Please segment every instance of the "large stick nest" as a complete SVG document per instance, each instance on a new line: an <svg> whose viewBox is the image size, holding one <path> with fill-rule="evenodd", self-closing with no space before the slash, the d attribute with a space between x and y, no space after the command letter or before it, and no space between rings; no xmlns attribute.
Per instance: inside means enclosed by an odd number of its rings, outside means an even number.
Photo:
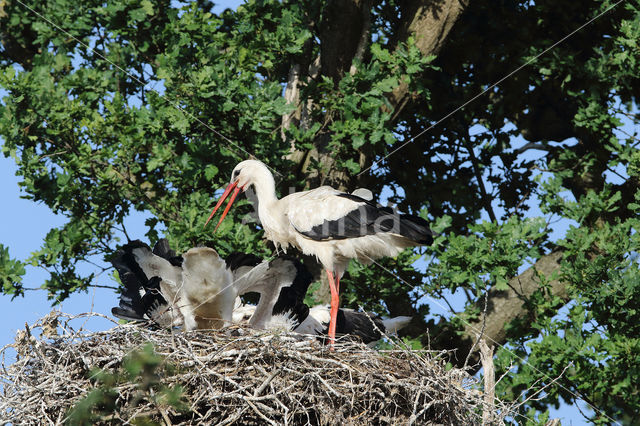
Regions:
<svg viewBox="0 0 640 426"><path fill-rule="evenodd" d="M375 351L359 343L338 341L333 352L316 339L234 328L217 331L173 332L128 324L100 332L76 331L69 322L78 318L53 312L19 333L13 346L17 353L15 362L5 366L6 347L2 349L3 358L0 379L3 389L0 398L0 424L58 424L68 422L71 410L93 390L109 388L113 406L108 415L96 413L101 404L93 404L94 423L137 423L142 420L168 424L442 424L457 425L482 423L482 393L474 389L477 385L463 370L447 369L435 353L404 348ZM126 362L148 342L152 343L159 363L135 377L125 375L131 368ZM178 392L182 408L160 396L170 394L169 389ZM113 379L105 381L105 373Z"/></svg>

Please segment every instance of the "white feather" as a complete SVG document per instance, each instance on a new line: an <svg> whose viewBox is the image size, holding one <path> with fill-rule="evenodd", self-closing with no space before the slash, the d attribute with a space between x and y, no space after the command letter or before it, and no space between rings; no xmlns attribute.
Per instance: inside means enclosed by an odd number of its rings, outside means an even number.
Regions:
<svg viewBox="0 0 640 426"><path fill-rule="evenodd" d="M363 188L358 188L352 192L352 195L354 195L369 201L373 200L373 193L369 189Z"/></svg>
<svg viewBox="0 0 640 426"><path fill-rule="evenodd" d="M313 307L309 311L309 316L313 317L317 321L325 326L329 324L330 318L330 305L318 305Z"/></svg>
<svg viewBox="0 0 640 426"><path fill-rule="evenodd" d="M151 249L144 247L141 247L132 249L132 252L138 264L148 279L150 279L155 276L160 277L169 284L176 287L181 283L182 279L181 273L182 271L180 267L173 266L170 262L163 258L152 253Z"/></svg>
<svg viewBox="0 0 640 426"><path fill-rule="evenodd" d="M281 288L290 286L295 278L297 272L294 263L288 260L279 258L271 262L265 261L253 268L243 267L237 269L234 274L234 286L238 295L242 295L251 292L258 292L260 296L259 302L250 320L250 325L255 328L265 328L270 320L274 306L280 294Z"/></svg>
<svg viewBox="0 0 640 426"><path fill-rule="evenodd" d="M295 320L291 314L283 313L284 314L273 315L269 321L266 325L265 329L276 331L287 332L291 332L296 328L297 324Z"/></svg>
<svg viewBox="0 0 640 426"><path fill-rule="evenodd" d="M205 247L191 248L183 257L183 276L182 289L188 304L180 309L185 319L185 328L189 330L194 328L205 329L217 329L229 324L231 320L234 303L237 294L232 284L233 276L215 250Z"/></svg>
<svg viewBox="0 0 640 426"><path fill-rule="evenodd" d="M187 302L181 288L182 282L182 268L173 265L165 259L156 255L147 247L133 248L132 253L136 261L148 279L157 276L161 278L160 287L161 294L169 304L169 308L153 313L151 319L163 327L169 327L181 325L185 322L184 315L190 315L189 308L181 309L174 309L174 307L186 306Z"/></svg>
<svg viewBox="0 0 640 426"><path fill-rule="evenodd" d="M255 305L240 305L235 307L232 316L232 322L236 324L245 323L243 322L248 322L251 317L255 311ZM238 301L241 299L237 298L236 300Z"/></svg>
<svg viewBox="0 0 640 426"><path fill-rule="evenodd" d="M410 322L413 317L405 316L398 316L396 317L383 319L382 321L384 325L387 334L396 334L401 329L407 326Z"/></svg>

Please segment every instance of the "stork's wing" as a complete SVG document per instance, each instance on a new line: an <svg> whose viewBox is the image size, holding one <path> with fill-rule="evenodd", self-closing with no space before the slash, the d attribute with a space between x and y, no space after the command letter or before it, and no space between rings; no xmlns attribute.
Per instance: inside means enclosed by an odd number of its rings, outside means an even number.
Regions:
<svg viewBox="0 0 640 426"><path fill-rule="evenodd" d="M285 197L289 201L287 215L290 223L297 232L308 238L316 240L326 240L350 238L364 235L362 227L364 208L366 212L367 200L357 196L340 192L330 187L321 187L316 189L295 194Z"/></svg>
<svg viewBox="0 0 640 426"><path fill-rule="evenodd" d="M278 283L283 281L292 282L289 286L281 287L272 310L273 315L285 314L292 315L297 324L308 315L308 307L303 303L307 290L314 278L301 262L290 256L280 256L269 262L262 259L252 254L242 253L233 253L226 258L227 268L232 271L235 285L240 295L256 291L261 293L261 301L264 294L280 287ZM291 278L291 273L295 270L295 276Z"/></svg>
<svg viewBox="0 0 640 426"><path fill-rule="evenodd" d="M253 254L237 252L234 252L225 258L225 262L228 269L235 273L236 270L240 268L245 266L252 267L256 266L262 262L261 258Z"/></svg>
<svg viewBox="0 0 640 426"><path fill-rule="evenodd" d="M112 308L113 315L119 318L130 320L145 320L145 310L141 299L145 292L142 284L147 282L147 278L142 271L137 265L132 255L121 249L116 252L111 262L117 271L121 282L124 286L120 295L120 299L119 306Z"/></svg>
<svg viewBox="0 0 640 426"><path fill-rule="evenodd" d="M113 315L126 320L146 320L150 319L162 327L169 327L177 324L173 323L180 319L169 313L170 307L166 298L167 294L161 290L161 280L159 276L148 277L141 267L134 252L141 254L145 257L154 256L146 244L136 240L119 249L112 260L112 264L118 272L124 288L120 296L119 306L112 308Z"/></svg>
<svg viewBox="0 0 640 426"><path fill-rule="evenodd" d="M182 256L176 255L175 251L170 248L167 238L162 238L156 243L153 249L153 254L154 254L168 261L174 266L181 267L183 260Z"/></svg>
<svg viewBox="0 0 640 426"><path fill-rule="evenodd" d="M162 327L170 327L174 324L174 320L168 313L170 309L169 305L160 290L160 283L161 281L159 277L154 277L147 282L140 285L139 289L143 294L136 292L134 298L132 293L126 291L121 294L119 306L112 308L112 314L121 319L137 321L150 319Z"/></svg>
<svg viewBox="0 0 640 426"><path fill-rule="evenodd" d="M357 312L345 309L340 309L337 316L336 333L357 336L366 344L379 340L382 337L381 332L385 332L384 324L381 318L375 314L364 312Z"/></svg>
<svg viewBox="0 0 640 426"><path fill-rule="evenodd" d="M428 222L418 216L399 214L390 208L378 206L373 202L353 194L342 193L329 187L323 187L302 193L296 199L292 198L288 206L288 216L291 224L297 232L307 238L319 241L336 240L360 237L382 233L391 233L401 235L419 244L429 244L433 241L432 234Z"/></svg>
<svg viewBox="0 0 640 426"><path fill-rule="evenodd" d="M141 245L129 246L133 243L129 243L122 248L133 255L138 266L144 273L149 280L156 275L164 281L175 287L179 286L182 280L182 269L166 259L153 253L147 245Z"/></svg>
<svg viewBox="0 0 640 426"><path fill-rule="evenodd" d="M364 312L356 312L350 309L339 308L337 316L336 331L336 335L351 335L361 340L366 344L377 341L382 337L381 332L385 332L385 325L382 319L376 314ZM329 307L326 305L319 305L310 309L309 314L309 318L294 331L309 334L327 334L330 317L329 312Z"/></svg>
<svg viewBox="0 0 640 426"><path fill-rule="evenodd" d="M308 306L303 302L308 289L313 280L313 276L304 265L298 260L289 256L280 256L283 262L289 262L296 268L296 274L292 284L288 287L283 287L280 291L279 296L273 308L273 314L276 315L288 313L292 316L296 323L299 324L308 316L309 310Z"/></svg>
<svg viewBox="0 0 640 426"><path fill-rule="evenodd" d="M373 196L372 192L368 189L364 188L358 188L352 192L352 195L354 195L362 198L368 201L372 201L373 200Z"/></svg>
<svg viewBox="0 0 640 426"><path fill-rule="evenodd" d="M183 274L183 283L186 287L187 274L192 282L210 282L206 286L211 287L215 282L215 286L223 286L228 285L227 281L231 278L225 262L214 249L206 247L195 247L187 251L183 256L183 262L182 266Z"/></svg>

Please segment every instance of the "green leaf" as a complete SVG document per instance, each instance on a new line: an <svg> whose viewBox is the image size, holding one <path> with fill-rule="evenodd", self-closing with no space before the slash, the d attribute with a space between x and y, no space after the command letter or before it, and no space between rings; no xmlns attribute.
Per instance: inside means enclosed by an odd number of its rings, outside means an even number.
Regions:
<svg viewBox="0 0 640 426"><path fill-rule="evenodd" d="M215 166L211 164L210 164L205 167L205 176L207 180L212 181L213 181L213 178L217 176L219 172L218 168Z"/></svg>
<svg viewBox="0 0 640 426"><path fill-rule="evenodd" d="M352 144L354 149L357 149L361 147L365 143L365 139L363 135L354 135L352 139Z"/></svg>
<svg viewBox="0 0 640 426"><path fill-rule="evenodd" d="M2 286L2 292L5 294L10 295L14 298L19 295L23 295L24 291L22 285L22 278L26 272L24 263L18 260L12 259L9 254L9 249L0 243L0 283Z"/></svg>
<svg viewBox="0 0 640 426"><path fill-rule="evenodd" d="M149 0L141 0L140 5L142 6L141 7L147 15L153 15L154 11L153 7L153 3Z"/></svg>
<svg viewBox="0 0 640 426"><path fill-rule="evenodd" d="M354 174L358 173L361 169L358 163L357 163L351 159L347 159L343 164L343 165L350 173Z"/></svg>

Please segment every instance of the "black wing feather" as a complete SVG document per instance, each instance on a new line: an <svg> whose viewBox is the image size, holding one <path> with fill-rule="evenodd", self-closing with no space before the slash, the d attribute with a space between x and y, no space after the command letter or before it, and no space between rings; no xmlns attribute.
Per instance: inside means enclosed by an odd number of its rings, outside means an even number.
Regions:
<svg viewBox="0 0 640 426"><path fill-rule="evenodd" d="M120 296L119 306L112 308L112 314L117 317L128 320L146 320L153 317L154 313L163 308L168 306L167 302L160 292L160 277L154 277L148 279L136 261L134 256L132 250L136 248L146 248L150 250L149 246L136 239L117 250L115 257L110 261L118 272L121 281L124 287Z"/></svg>
<svg viewBox="0 0 640 426"><path fill-rule="evenodd" d="M176 266L181 267L183 260L182 256L178 256L175 251L170 248L167 238L161 238L156 244L153 249L153 254L163 258L171 263L172 266Z"/></svg>
<svg viewBox="0 0 640 426"><path fill-rule="evenodd" d="M262 262L261 258L255 255L246 253L234 252L225 258L225 262L228 269L234 271L241 267L245 266L249 266L253 267L256 266Z"/></svg>
<svg viewBox="0 0 640 426"><path fill-rule="evenodd" d="M379 340L382 336L381 331L384 332L385 328L381 318L375 314L364 312L356 312L351 310L339 309L338 312L336 326L336 334L350 335L359 337L365 344Z"/></svg>
<svg viewBox="0 0 640 426"><path fill-rule="evenodd" d="M281 288L279 296L272 311L273 315L277 315L287 312L291 313L294 320L299 324L306 319L309 314L309 307L303 302L310 285L313 281L313 276L304 265L298 260L290 256L280 256L280 257L292 262L296 269L296 275L290 287Z"/></svg>
<svg viewBox="0 0 640 426"><path fill-rule="evenodd" d="M361 203L361 207L353 210L339 220L327 221L313 227L308 231L297 231L315 241L336 240L360 237L375 234L381 232L390 232L401 235L419 244L430 245L433 241L433 235L428 222L419 216L397 213L392 208L378 206L373 202L352 194L342 193L335 195Z"/></svg>

